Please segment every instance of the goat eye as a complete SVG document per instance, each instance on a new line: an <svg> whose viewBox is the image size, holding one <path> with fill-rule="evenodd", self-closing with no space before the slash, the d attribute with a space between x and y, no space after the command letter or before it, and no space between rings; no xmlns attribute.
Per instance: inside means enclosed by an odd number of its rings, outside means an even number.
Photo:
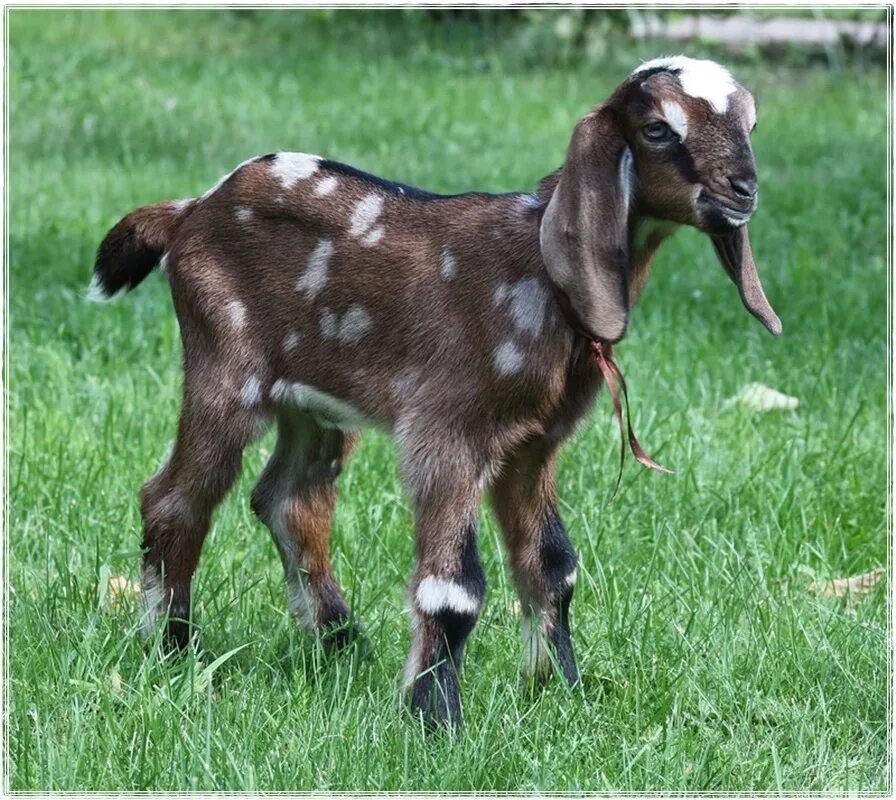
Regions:
<svg viewBox="0 0 896 800"><path fill-rule="evenodd" d="M647 139L653 141L661 141L667 139L671 133L670 127L665 122L653 122L644 126L643 131L644 134Z"/></svg>

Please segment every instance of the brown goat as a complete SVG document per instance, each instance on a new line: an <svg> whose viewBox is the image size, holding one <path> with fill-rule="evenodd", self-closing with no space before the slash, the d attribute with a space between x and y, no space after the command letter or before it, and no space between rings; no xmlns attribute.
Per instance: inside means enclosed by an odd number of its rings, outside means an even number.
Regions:
<svg viewBox="0 0 896 800"><path fill-rule="evenodd" d="M165 616L168 639L180 647L190 643L190 585L214 509L239 475L243 449L277 420L278 443L252 496L252 508L271 531L285 570L290 606L302 625L338 645L356 633L329 559L330 521L336 497L335 480L361 427L370 424L392 432L416 520L417 568L410 586L413 638L406 674L413 708L431 722L457 724L462 719L458 678L464 646L482 608L486 583L477 552L477 518L482 496L490 491L522 602L526 674L541 681L556 667L571 684L578 679L567 618L576 577L576 555L557 512L556 463L558 446L590 412L602 378L590 346L599 341L605 353L621 338L658 246L682 223L707 232L746 306L775 334L781 329L758 281L745 226L757 203L756 173L749 137L756 120L753 97L716 63L676 57L643 64L576 126L564 166L542 180L536 193L437 195L381 179L315 156L285 152L248 160L200 198L148 206L132 212L111 230L99 249L92 288L101 299L134 288L160 261L169 281L184 348L183 408L171 459L141 490L144 531L143 591L148 624Z"/></svg>

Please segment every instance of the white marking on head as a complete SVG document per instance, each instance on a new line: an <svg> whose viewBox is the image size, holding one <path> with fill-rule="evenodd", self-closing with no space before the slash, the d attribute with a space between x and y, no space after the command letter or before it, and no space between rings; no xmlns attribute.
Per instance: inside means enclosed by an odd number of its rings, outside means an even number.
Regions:
<svg viewBox="0 0 896 800"><path fill-rule="evenodd" d="M234 211L234 215L238 221L243 222L249 221L253 218L254 214L253 210L246 206L237 206Z"/></svg>
<svg viewBox="0 0 896 800"><path fill-rule="evenodd" d="M338 316L326 307L322 312L319 321L319 327L322 335L326 338L331 339L336 337L338 330Z"/></svg>
<svg viewBox="0 0 896 800"><path fill-rule="evenodd" d="M428 576L419 583L415 596L418 609L424 613L432 615L447 609L455 613L471 615L476 613L479 609L479 601L462 586L454 581L435 576Z"/></svg>
<svg viewBox="0 0 896 800"><path fill-rule="evenodd" d="M361 199L355 206L352 212L349 225L349 236L360 237L374 226L382 210L384 199L376 193L370 193Z"/></svg>
<svg viewBox="0 0 896 800"><path fill-rule="evenodd" d="M444 280L450 280L457 274L457 264L453 255L447 245L443 247L440 256L440 262L441 274Z"/></svg>
<svg viewBox="0 0 896 800"><path fill-rule="evenodd" d="M656 68L678 71L678 78L685 93L693 97L707 100L716 113L724 113L728 110L729 96L736 91L737 86L729 71L715 62L708 60L697 60L680 55L652 60L638 67L633 74Z"/></svg>
<svg viewBox="0 0 896 800"><path fill-rule="evenodd" d="M261 382L259 378L253 375L248 378L245 382L240 393L240 401L243 406L247 408L257 406L261 399Z"/></svg>
<svg viewBox="0 0 896 800"><path fill-rule="evenodd" d="M685 111L679 103L669 100L662 100L661 107L664 115L669 126L679 137L683 141L686 139L688 130L688 120Z"/></svg>
<svg viewBox="0 0 896 800"><path fill-rule="evenodd" d="M338 179L335 177L330 175L321 179L316 185L314 192L314 196L323 197L329 195L335 190L338 184Z"/></svg>
<svg viewBox="0 0 896 800"><path fill-rule="evenodd" d="M367 419L348 403L316 388L302 383L288 383L279 380L276 385L278 391L276 400L309 413L321 427L340 429L344 431L355 430L370 424Z"/></svg>
<svg viewBox="0 0 896 800"><path fill-rule="evenodd" d="M365 235L361 238L360 242L362 246L369 247L373 246L379 242L385 235L385 231L384 226L380 225L373 228Z"/></svg>
<svg viewBox="0 0 896 800"><path fill-rule="evenodd" d="M212 195L243 167L256 161L259 157L253 157L242 162L233 170L225 175L213 186L201 196L200 200L204 200Z"/></svg>
<svg viewBox="0 0 896 800"><path fill-rule="evenodd" d="M299 336L297 332L291 331L283 338L283 349L288 352L293 350L299 344Z"/></svg>
<svg viewBox="0 0 896 800"><path fill-rule="evenodd" d="M306 179L313 175L319 168L320 160L318 156L302 153L284 152L276 155L271 165L271 172L280 182L285 189L290 189L300 180Z"/></svg>
<svg viewBox="0 0 896 800"><path fill-rule="evenodd" d="M746 103L746 109L745 111L748 129L752 130L757 121L757 115L755 101L751 95L747 95L745 99Z"/></svg>
<svg viewBox="0 0 896 800"><path fill-rule="evenodd" d="M296 290L300 292L309 300L313 300L325 286L328 278L328 264L334 248L333 242L329 239L321 239L309 257L306 270L296 283Z"/></svg>
<svg viewBox="0 0 896 800"><path fill-rule="evenodd" d="M509 341L501 344L495 351L493 355L493 363L495 368L499 375L506 376L519 372L522 368L524 359L522 353L514 343Z"/></svg>
<svg viewBox="0 0 896 800"><path fill-rule="evenodd" d="M372 326L372 319L369 313L362 307L357 305L353 305L347 310L343 316L339 327L338 338L341 343L351 345L357 344L367 333Z"/></svg>
<svg viewBox="0 0 896 800"><path fill-rule="evenodd" d="M233 327L237 329L241 329L245 327L247 320L247 311L245 306L240 300L233 300L224 305L225 311Z"/></svg>

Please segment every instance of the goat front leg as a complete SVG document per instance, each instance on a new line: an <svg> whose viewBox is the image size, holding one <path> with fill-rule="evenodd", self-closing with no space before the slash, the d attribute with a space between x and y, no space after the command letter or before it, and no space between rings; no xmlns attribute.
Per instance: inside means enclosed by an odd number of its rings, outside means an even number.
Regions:
<svg viewBox="0 0 896 800"><path fill-rule="evenodd" d="M457 727L463 722L459 680L466 642L479 617L485 593L485 575L478 555L476 523L481 496L473 470L458 472L456 463L444 468L438 466L424 474L417 474L411 479L416 521L417 567L410 588L410 602L412 617L412 644L405 675L413 714L421 714L427 725Z"/></svg>
<svg viewBox="0 0 896 800"><path fill-rule="evenodd" d="M511 564L521 603L524 657L523 672L529 682L545 683L555 667L571 686L579 677L572 646L569 618L569 609L576 579L576 554L557 511L555 450L546 443L539 441L529 444L507 462L492 491L493 503L510 556Z"/></svg>

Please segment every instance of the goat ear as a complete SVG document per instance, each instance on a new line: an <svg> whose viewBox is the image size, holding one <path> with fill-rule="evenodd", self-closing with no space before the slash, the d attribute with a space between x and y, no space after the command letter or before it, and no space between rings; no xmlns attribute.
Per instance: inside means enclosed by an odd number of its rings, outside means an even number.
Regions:
<svg viewBox="0 0 896 800"><path fill-rule="evenodd" d="M744 306L774 335L782 333L782 324L767 299L760 281L753 256L746 227L742 226L731 233L711 237L719 259L725 269L737 287Z"/></svg>
<svg viewBox="0 0 896 800"><path fill-rule="evenodd" d="M540 231L540 247L549 276L567 298L585 332L597 339L609 342L619 341L625 333L629 309L627 280L628 254L627 222L630 194L629 177L632 158L612 110L602 105L582 119L575 129L559 181L543 216Z"/></svg>

